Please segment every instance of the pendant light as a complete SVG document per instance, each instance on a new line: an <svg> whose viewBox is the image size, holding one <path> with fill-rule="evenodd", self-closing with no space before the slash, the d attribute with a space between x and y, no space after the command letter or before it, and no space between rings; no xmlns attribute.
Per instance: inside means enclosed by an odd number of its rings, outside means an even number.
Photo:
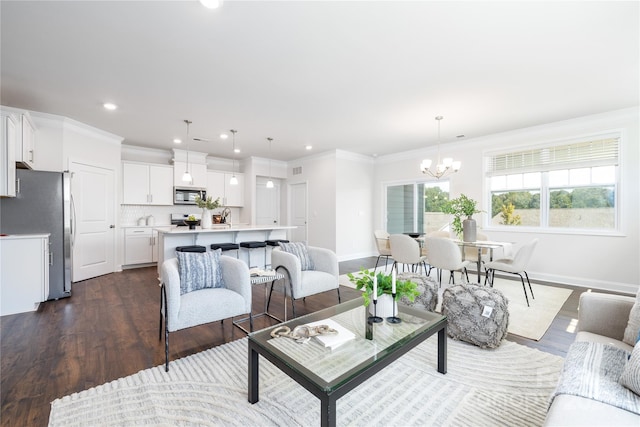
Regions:
<svg viewBox="0 0 640 427"><path fill-rule="evenodd" d="M431 170L432 160L430 159L424 159L420 166L422 173L426 174L438 179L448 174L457 172L461 166L461 161L455 161L451 158L447 157L441 160L440 155L440 123L444 116L436 116L435 119L438 123L438 155L435 170Z"/></svg>
<svg viewBox="0 0 640 427"><path fill-rule="evenodd" d="M270 188L268 189L274 188L274 184L272 180L271 173L271 151L273 138L269 137L267 139L269 142L269 179L266 184L266 188Z"/></svg>
<svg viewBox="0 0 640 427"><path fill-rule="evenodd" d="M235 160L236 155L235 136L237 132L237 130L231 129L230 131L233 135L233 153L234 151L233 158L233 174L229 182L231 186L232 185L236 185L238 184L238 180L236 176L235 175L235 169L236 158Z"/></svg>
<svg viewBox="0 0 640 427"><path fill-rule="evenodd" d="M185 119L184 122L186 123L187 133L187 156L186 169L182 177L182 181L185 182L191 183L192 181L192 177L189 171L189 148L190 144L189 139L189 125L193 122Z"/></svg>

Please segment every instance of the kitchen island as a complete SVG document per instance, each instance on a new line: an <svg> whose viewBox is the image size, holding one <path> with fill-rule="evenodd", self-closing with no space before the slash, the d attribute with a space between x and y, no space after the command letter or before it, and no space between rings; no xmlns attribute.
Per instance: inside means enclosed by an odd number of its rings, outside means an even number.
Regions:
<svg viewBox="0 0 640 427"><path fill-rule="evenodd" d="M175 258L175 247L197 245L204 246L209 250L212 243L239 243L247 241L261 241L279 239L287 239L287 230L297 228L293 226L261 226L239 225L230 227L225 225L214 225L211 229L203 229L199 227L192 229L185 227L175 227L170 230L158 228L158 273L160 277L162 264L166 259ZM264 249L253 249L251 263L261 268L265 267ZM248 263L248 255L246 250L239 250L239 258ZM267 249L267 264L270 264L270 249Z"/></svg>

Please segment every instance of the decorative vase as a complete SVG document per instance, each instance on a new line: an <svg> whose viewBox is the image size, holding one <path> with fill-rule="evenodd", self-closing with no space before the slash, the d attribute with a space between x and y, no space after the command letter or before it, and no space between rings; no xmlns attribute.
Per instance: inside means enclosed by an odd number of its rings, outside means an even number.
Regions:
<svg viewBox="0 0 640 427"><path fill-rule="evenodd" d="M476 233L477 229L476 222L470 215L468 218L463 221L463 242L475 242L477 239Z"/></svg>
<svg viewBox="0 0 640 427"><path fill-rule="evenodd" d="M212 215L210 211L206 209L203 209L201 221L201 228L204 229L208 229L212 227Z"/></svg>
<svg viewBox="0 0 640 427"><path fill-rule="evenodd" d="M392 295L388 294L383 294L378 297L377 304L374 305L372 300L368 306L370 315L374 316L374 309L376 315L383 318L390 317L394 315L394 305L395 307L395 314L398 314L397 302L393 300Z"/></svg>

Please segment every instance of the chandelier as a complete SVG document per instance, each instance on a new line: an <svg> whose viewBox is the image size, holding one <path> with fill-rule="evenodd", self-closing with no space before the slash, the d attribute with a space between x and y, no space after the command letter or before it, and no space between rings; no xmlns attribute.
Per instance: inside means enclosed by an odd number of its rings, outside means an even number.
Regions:
<svg viewBox="0 0 640 427"><path fill-rule="evenodd" d="M461 161L455 161L449 157L444 157L441 162L440 151L440 122L443 118L443 116L436 116L435 118L438 122L438 151L437 162L435 166L435 170L430 169L433 163L431 159L425 159L422 161L420 166L422 173L433 177L439 179L444 176L456 172L461 168Z"/></svg>

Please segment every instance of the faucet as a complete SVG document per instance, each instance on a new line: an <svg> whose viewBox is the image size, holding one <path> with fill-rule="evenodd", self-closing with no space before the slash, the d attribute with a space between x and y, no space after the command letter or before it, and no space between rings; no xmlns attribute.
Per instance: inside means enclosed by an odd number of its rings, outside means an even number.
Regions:
<svg viewBox="0 0 640 427"><path fill-rule="evenodd" d="M226 207L225 207L221 213L221 222L228 224L229 228L233 227L232 226L231 219L231 212L230 208Z"/></svg>

